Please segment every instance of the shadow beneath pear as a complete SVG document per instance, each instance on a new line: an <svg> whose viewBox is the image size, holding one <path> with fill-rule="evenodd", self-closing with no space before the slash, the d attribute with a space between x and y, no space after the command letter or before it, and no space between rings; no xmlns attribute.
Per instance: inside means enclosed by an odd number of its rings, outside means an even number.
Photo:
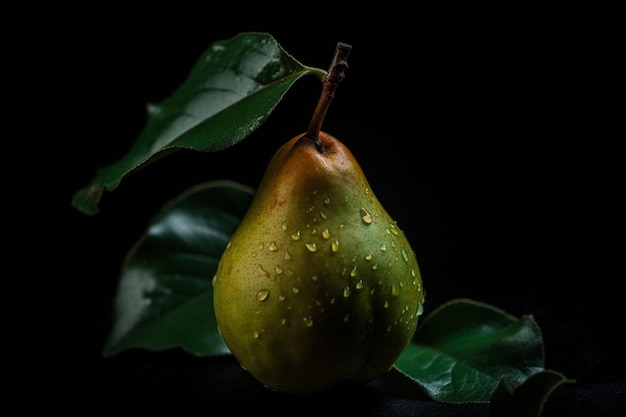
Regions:
<svg viewBox="0 0 626 417"><path fill-rule="evenodd" d="M238 362L230 355L206 358L194 356L180 350L157 352L138 350L125 352L102 360L103 377L99 378L97 387L88 388L100 415L112 415L121 411L162 414L201 413L205 415L238 416L262 413L270 413L275 416L285 416L356 415L361 416L424 415L435 412L450 416L486 416L486 407L481 404L448 404L438 403L428 398L419 386L403 375L393 370L374 381L364 384L344 383L318 394L300 396L275 392L265 387L240 366Z"/></svg>

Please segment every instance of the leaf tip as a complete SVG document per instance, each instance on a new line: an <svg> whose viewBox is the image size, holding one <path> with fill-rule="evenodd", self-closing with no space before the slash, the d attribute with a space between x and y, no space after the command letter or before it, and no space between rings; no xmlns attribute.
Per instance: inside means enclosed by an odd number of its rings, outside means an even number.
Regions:
<svg viewBox="0 0 626 417"><path fill-rule="evenodd" d="M98 203L100 200L104 191L104 185L100 184L91 184L81 189L75 193L72 199L72 206L81 212L88 215L96 215L99 211Z"/></svg>

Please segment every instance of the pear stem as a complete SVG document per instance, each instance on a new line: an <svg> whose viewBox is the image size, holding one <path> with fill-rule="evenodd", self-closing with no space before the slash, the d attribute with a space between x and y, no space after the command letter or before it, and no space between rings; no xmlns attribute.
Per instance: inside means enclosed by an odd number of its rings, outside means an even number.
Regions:
<svg viewBox="0 0 626 417"><path fill-rule="evenodd" d="M348 67L347 60L353 46L339 41L336 46L334 56L327 73L322 82L322 90L320 98L315 109L307 130L307 134L314 142L319 151L323 153L323 146L319 138L319 133L329 107L332 101L336 89L338 85L345 77L345 71Z"/></svg>

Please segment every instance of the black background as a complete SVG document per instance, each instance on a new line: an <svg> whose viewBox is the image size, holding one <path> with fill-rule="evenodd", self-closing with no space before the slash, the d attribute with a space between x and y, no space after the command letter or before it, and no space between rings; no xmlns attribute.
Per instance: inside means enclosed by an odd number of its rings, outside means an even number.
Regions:
<svg viewBox="0 0 626 417"><path fill-rule="evenodd" d="M621 236L613 219L623 188L618 176L618 136L606 128L618 113L608 101L614 95L615 51L610 46L617 28L605 16L561 10L474 10L429 14L424 11L336 10L325 4L316 10L268 9L230 9L153 18L105 12L49 22L27 54L34 59L29 86L53 85L52 91L26 98L51 117L36 153L50 163L38 178L47 187L54 183L54 209L38 211L62 220L53 222L45 252L56 254L46 266L44 297L50 302L31 324L36 331L35 355L54 368L40 367L28 379L54 395L43 403L49 410L79 410L84 415L117 415L121 411L184 415L244 415L254 412L285 414L411 415L487 416L486 404L445 405L399 395L376 396L362 387L344 387L313 398L293 398L266 391L230 358L200 359L178 352L129 352L104 360L100 352L110 329L112 300L123 259L160 206L194 184L225 177L256 187L271 155L285 141L305 130L320 93L320 83L312 77L301 79L291 88L267 121L241 144L217 154L180 151L125 179L116 191L104 194L99 215L85 216L69 206L73 193L91 179L97 168L115 161L126 152L144 125L146 103L164 100L185 78L197 58L213 42L247 31L268 32L302 64L327 69L338 41L353 45L348 68L322 128L345 142L358 159L379 199L407 234L418 256L427 293L426 315L443 302L461 297L489 303L516 316L532 314L544 334L546 367L577 381L558 388L548 399L544 416L614 416L625 408L618 402L626 392L618 289L624 276L618 260ZM23 132L41 126L22 125Z"/></svg>

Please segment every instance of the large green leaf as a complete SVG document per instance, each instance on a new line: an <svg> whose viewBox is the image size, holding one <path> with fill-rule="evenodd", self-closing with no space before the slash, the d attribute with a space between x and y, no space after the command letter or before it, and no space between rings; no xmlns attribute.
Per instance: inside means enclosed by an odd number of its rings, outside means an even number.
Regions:
<svg viewBox="0 0 626 417"><path fill-rule="evenodd" d="M492 306L471 300L457 299L448 302L440 306L425 318L417 330L413 340L396 362L395 367L418 383L433 400L452 403L475 402L488 402L501 379L509 387L514 388L523 383L528 377L544 369L543 341L540 330L532 317L528 315L518 319Z"/></svg>
<svg viewBox="0 0 626 417"><path fill-rule="evenodd" d="M238 226L250 203L254 192L251 188L229 181L216 181L196 186L181 195L165 206L151 222L147 231L128 254L124 263L115 299L113 328L104 348L104 355L111 355L130 348L145 348L151 350L161 350L180 347L196 355L216 355L230 353L218 332L214 313L212 280L222 253L231 235Z"/></svg>
<svg viewBox="0 0 626 417"><path fill-rule="evenodd" d="M73 206L86 214L98 213L98 204L105 190L113 191L128 174L180 148L202 151L215 151L229 147L244 139L264 122L293 83L306 74L314 74L322 80L327 71L303 65L287 53L283 49L272 36L266 33L249 32L239 34L230 39L214 42L199 58L188 77L170 97L159 103L147 105L147 123L134 144L124 156L114 163L99 169L89 184L75 193L72 199Z"/></svg>

